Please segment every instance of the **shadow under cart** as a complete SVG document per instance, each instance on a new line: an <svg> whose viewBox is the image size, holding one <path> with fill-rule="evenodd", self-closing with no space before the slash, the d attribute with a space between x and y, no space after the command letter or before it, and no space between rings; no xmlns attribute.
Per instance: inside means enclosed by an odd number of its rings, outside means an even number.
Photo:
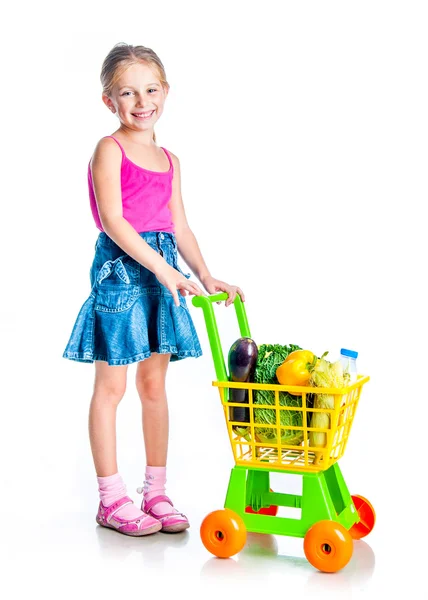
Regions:
<svg viewBox="0 0 428 600"><path fill-rule="evenodd" d="M203 309L217 380L211 383L219 390L235 464L231 472L224 508L207 514L201 525L200 531L202 542L208 551L219 558L228 558L240 552L246 543L247 532L284 535L303 538L305 557L317 569L324 572L337 572L349 562L353 553L353 540L361 539L370 533L375 523L375 510L364 496L350 494L338 463L344 453L363 385L368 381L370 377L359 375L355 383L343 388L325 388L232 382L228 376L212 303L228 299L227 292L208 296L194 296L192 304ZM270 485L270 473L302 475L302 495L275 492ZM232 421L231 407L243 405L229 401L231 388L248 389L248 423ZM275 440L261 436L254 407L276 410L276 424L270 425L277 433ZM237 294L234 303L241 337L251 337L244 305ZM334 397L334 409L314 408L312 400L314 394L328 394ZM301 412L301 426L283 424L279 413L284 410ZM311 417L316 412L328 413L328 426L321 428L310 427ZM268 390L274 394L275 403L265 406L255 399L257 390ZM279 400L282 391L302 397L297 406L287 406ZM278 516L279 507L300 508L300 519ZM287 429L301 432L293 443L283 443L281 436ZM312 446L310 432L325 433L323 445Z"/></svg>

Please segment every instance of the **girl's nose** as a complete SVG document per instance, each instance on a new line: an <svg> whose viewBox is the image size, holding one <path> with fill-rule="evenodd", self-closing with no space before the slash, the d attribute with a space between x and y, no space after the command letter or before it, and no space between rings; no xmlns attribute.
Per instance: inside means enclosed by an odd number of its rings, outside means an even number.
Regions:
<svg viewBox="0 0 428 600"><path fill-rule="evenodd" d="M148 105L149 101L149 100L145 98L140 97L136 99L136 106L139 107L143 108Z"/></svg>

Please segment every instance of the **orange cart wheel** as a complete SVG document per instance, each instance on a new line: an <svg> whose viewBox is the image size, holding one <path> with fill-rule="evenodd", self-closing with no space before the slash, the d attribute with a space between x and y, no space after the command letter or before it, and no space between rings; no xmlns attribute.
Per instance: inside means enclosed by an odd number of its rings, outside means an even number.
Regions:
<svg viewBox="0 0 428 600"><path fill-rule="evenodd" d="M245 510L246 513L253 514L272 516L277 516L279 506L271 505L269 507L265 507L258 510L260 511L254 511L251 506L247 506ZM272 488L269 492L273 492Z"/></svg>
<svg viewBox="0 0 428 600"><path fill-rule="evenodd" d="M339 523L327 520L316 522L307 532L304 539L304 551L307 559L314 567L323 572L336 572L343 568L350 561L353 551L353 540L348 530Z"/></svg>
<svg viewBox="0 0 428 600"><path fill-rule="evenodd" d="M229 509L223 509L214 511L207 515L201 524L200 533L202 541L207 550L219 558L228 558L240 552L246 543L247 534L245 525L241 517L236 513Z"/></svg>
<svg viewBox="0 0 428 600"><path fill-rule="evenodd" d="M353 539L359 540L369 534L372 530L375 524L376 516L374 508L367 499L359 495L352 495L351 497L357 511L360 521L352 526L349 531Z"/></svg>

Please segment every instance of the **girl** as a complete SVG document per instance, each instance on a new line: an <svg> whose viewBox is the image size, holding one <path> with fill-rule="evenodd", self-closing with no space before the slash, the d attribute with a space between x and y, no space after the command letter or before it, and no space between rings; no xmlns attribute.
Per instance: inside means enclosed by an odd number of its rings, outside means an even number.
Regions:
<svg viewBox="0 0 428 600"><path fill-rule="evenodd" d="M89 415L90 442L99 486L100 500L96 523L128 535L141 536L159 531L178 532L190 527L188 520L165 494L168 435L168 412L165 384L166 371L170 361L201 356L202 351L185 298L186 294L200 295L204 293L177 264L177 249L208 293L228 292L227 306L231 305L238 292L244 301L243 290L212 277L202 256L196 239L187 222L181 195L180 164L176 156L156 144L154 125L162 114L169 89L163 65L151 48L120 43L114 46L105 59L101 70L102 100L119 120L118 130L98 142L88 168L88 180L91 209L97 227L100 231L90 272L91 292L79 313L63 356L68 359L95 364L95 380ZM137 362L136 387L142 403L143 425L146 460L144 487L137 490L143 496L141 511L126 494L126 488L117 468L115 423L117 407L125 392L128 364Z"/></svg>

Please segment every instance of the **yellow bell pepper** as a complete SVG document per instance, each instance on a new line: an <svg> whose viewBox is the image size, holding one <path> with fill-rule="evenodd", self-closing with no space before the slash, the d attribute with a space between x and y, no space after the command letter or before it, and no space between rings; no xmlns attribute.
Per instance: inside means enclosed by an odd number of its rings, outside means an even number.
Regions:
<svg viewBox="0 0 428 600"><path fill-rule="evenodd" d="M314 365L316 360L315 356L311 351L305 350L295 350L289 354L283 363L276 369L276 376L280 385L308 386L311 375L311 369Z"/></svg>

